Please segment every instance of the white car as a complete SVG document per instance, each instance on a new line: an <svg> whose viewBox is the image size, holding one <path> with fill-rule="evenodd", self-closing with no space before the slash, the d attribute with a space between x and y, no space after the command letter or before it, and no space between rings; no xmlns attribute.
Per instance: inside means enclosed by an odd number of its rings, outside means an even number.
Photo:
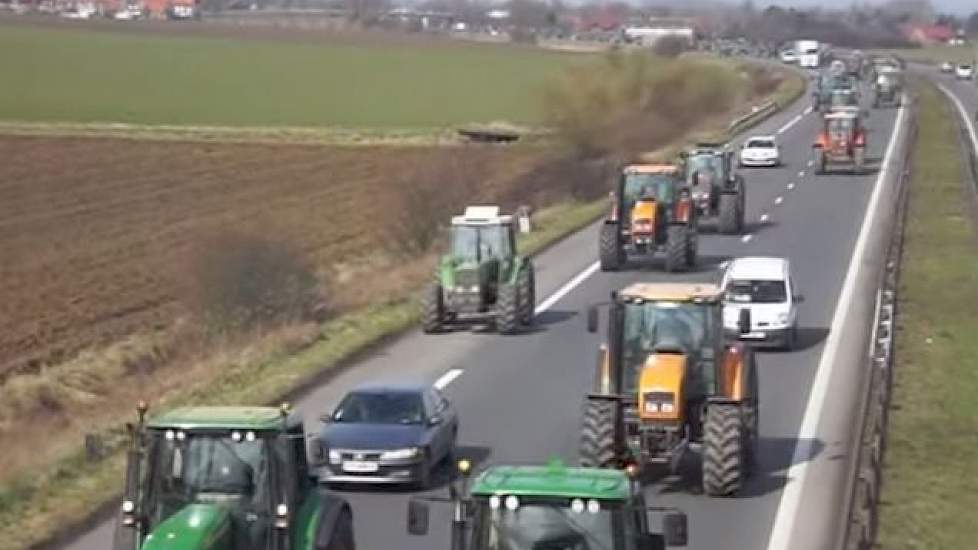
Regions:
<svg viewBox="0 0 978 550"><path fill-rule="evenodd" d="M794 348L797 342L798 326L797 304L804 300L798 292L790 272L790 264L787 259L776 257L741 257L721 265L722 274L720 284L724 292L723 320L725 333L730 337L758 344L778 347L789 350ZM739 331L741 310L749 310L750 324L749 331L743 334Z"/></svg>
<svg viewBox="0 0 978 550"><path fill-rule="evenodd" d="M954 65L952 63L948 62L943 62L940 67L940 71L943 73L953 73L955 69Z"/></svg>
<svg viewBox="0 0 978 550"><path fill-rule="evenodd" d="M960 80L970 80L973 78L974 68L971 64L959 64L956 69L956 77Z"/></svg>
<svg viewBox="0 0 978 550"><path fill-rule="evenodd" d="M747 139L744 143L741 148L739 159L740 167L780 166L780 158L780 149L774 136L754 136Z"/></svg>

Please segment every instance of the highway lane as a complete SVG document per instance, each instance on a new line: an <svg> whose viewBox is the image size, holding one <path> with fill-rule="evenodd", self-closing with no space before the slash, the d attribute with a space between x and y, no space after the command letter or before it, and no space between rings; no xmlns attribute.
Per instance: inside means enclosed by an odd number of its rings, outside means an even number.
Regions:
<svg viewBox="0 0 978 550"><path fill-rule="evenodd" d="M787 166L774 170L747 170L749 237L706 235L701 239L701 265L693 275L664 275L653 266L626 273L590 275L540 315L538 328L530 334L512 337L466 331L429 337L413 331L304 397L298 404L310 428L318 427L317 416L332 407L347 389L365 380L403 376L435 381L454 368L464 371L445 389L460 410L462 452L482 462L531 461L558 455L576 462L581 402L592 381L597 337L585 333L581 313L588 304L606 299L609 291L635 280L710 279L717 262L740 254L776 254L790 257L796 268L796 277L808 300L802 306L803 348L793 353L765 353L760 356L762 404L761 470L742 498L712 500L677 490L669 480L648 486L649 497L684 507L690 514L693 548L765 548L773 528L812 381L816 376L822 350L875 176L813 176L809 163L816 124L813 114L796 119L806 101L750 133L780 133ZM440 548L448 546L447 509L435 510L431 536L411 539L404 534L405 491L373 489L343 492L354 505L358 546L367 550ZM594 263L596 251L596 227L591 226L537 257L539 296L544 299ZM874 129L870 156L881 156L896 113L875 111L870 121ZM112 524L107 521L66 547L79 550L108 549ZM812 444L819 456L836 461L843 469L844 432ZM826 496L816 510L826 521L839 506ZM857 386L854 373L846 373L849 386Z"/></svg>

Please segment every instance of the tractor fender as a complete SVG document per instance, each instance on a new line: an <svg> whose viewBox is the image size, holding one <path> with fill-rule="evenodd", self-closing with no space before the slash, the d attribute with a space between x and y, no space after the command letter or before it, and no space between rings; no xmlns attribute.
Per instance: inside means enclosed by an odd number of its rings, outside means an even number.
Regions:
<svg viewBox="0 0 978 550"><path fill-rule="evenodd" d="M513 285L517 284L520 275L532 267L532 263L530 257L518 256L513 259L513 267L506 278L505 283Z"/></svg>
<svg viewBox="0 0 978 550"><path fill-rule="evenodd" d="M733 402L739 402L756 397L748 394L752 391L749 376L756 376L753 351L747 346L740 344L735 344L727 347L721 357L720 368L718 374L718 392L716 398L727 399Z"/></svg>
<svg viewBox="0 0 978 550"><path fill-rule="evenodd" d="M341 497L332 493L320 491L318 496L320 503L319 520L316 532L315 547L316 550L325 549L329 549L335 535L341 515L345 512L352 518L352 510L348 502Z"/></svg>

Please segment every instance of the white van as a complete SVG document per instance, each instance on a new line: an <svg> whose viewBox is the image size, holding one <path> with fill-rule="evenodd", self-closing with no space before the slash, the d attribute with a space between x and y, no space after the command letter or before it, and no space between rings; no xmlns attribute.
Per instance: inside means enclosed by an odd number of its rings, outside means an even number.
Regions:
<svg viewBox="0 0 978 550"><path fill-rule="evenodd" d="M804 300L798 292L790 273L790 264L787 259L776 257L741 257L721 265L720 285L724 292L724 306L723 319L725 332L731 337L735 336L741 340L790 350L796 346L798 327L798 317L797 304ZM746 308L750 313L750 331L741 335L738 330L740 311Z"/></svg>

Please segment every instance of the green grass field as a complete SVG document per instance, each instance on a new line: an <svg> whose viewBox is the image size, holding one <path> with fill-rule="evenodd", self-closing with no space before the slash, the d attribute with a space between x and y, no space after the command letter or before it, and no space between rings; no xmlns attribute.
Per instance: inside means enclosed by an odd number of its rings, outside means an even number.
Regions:
<svg viewBox="0 0 978 550"><path fill-rule="evenodd" d="M580 55L525 48L467 47L447 42L441 47L414 45L362 45L271 41L39 28L5 24L0 27L0 120L32 122L112 122L158 124L253 126L332 126L366 128L427 128L475 122L505 121L528 124L539 121L541 88L545 80L563 67L581 59Z"/></svg>
<svg viewBox="0 0 978 550"><path fill-rule="evenodd" d="M911 48L884 50L882 51L886 53L898 55L910 61L936 65L946 61L954 63L974 63L978 57L978 49L973 45L954 46L944 45L933 46L918 48Z"/></svg>
<svg viewBox="0 0 978 550"><path fill-rule="evenodd" d="M901 270L894 392L885 465L879 533L880 548L890 550L973 548L975 528L974 512L978 507L978 456L975 451L978 439L978 333L975 306L978 302L978 240L974 209L968 206L974 199L962 169L954 121L942 94L929 84L917 87L921 97L918 140L914 154L914 167Z"/></svg>

